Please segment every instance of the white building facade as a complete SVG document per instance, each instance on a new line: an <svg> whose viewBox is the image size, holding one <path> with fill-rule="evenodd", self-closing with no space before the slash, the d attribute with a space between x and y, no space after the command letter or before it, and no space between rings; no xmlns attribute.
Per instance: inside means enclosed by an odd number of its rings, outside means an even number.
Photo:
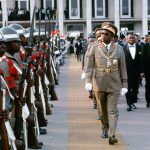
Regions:
<svg viewBox="0 0 150 150"><path fill-rule="evenodd" d="M32 12L35 3L37 8L42 9L43 11L49 7L57 9L57 19L59 26L60 34L64 34L72 32L80 32L85 37L94 30L95 27L105 21L109 21L113 23L118 27L119 31L125 32L125 33L129 32L133 32L138 33L142 36L146 35L146 34L150 33L150 0L0 0L1 20L1 27L5 24L16 23L20 23L25 27L29 25L31 21ZM9 19L10 9L18 8L20 14L22 9L29 10L30 15L30 19L22 20ZM38 26L38 19L36 23ZM42 23L44 24L44 19Z"/></svg>

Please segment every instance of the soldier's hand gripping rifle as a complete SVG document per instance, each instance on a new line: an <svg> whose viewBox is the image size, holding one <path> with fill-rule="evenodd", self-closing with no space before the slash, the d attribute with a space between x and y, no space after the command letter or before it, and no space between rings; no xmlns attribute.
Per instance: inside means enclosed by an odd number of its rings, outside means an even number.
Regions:
<svg viewBox="0 0 150 150"><path fill-rule="evenodd" d="M52 63L51 48L50 38L51 30L51 23L50 19L51 20L53 15L51 11L49 9L49 14L47 15L49 15L48 30L48 42L47 57L47 74L46 72L49 82L50 82L49 87L49 93L51 96L51 100L58 100L54 87L54 85L55 83L53 74L52 69L52 65L51 61Z"/></svg>
<svg viewBox="0 0 150 150"><path fill-rule="evenodd" d="M8 92L11 98L14 99L14 98L11 94L9 90L5 81L1 75L0 78L0 114L1 112L0 118L1 116L0 121L0 134L2 142L2 144L0 148L2 150L10 150L10 145L11 145L13 150L17 150L15 143L15 139L16 139L13 133L12 129L8 120L9 116L8 118L8 112L9 111L5 110L5 103L6 93L6 89L7 87ZM5 86L6 88L4 88L2 88L2 81L4 85L5 83Z"/></svg>

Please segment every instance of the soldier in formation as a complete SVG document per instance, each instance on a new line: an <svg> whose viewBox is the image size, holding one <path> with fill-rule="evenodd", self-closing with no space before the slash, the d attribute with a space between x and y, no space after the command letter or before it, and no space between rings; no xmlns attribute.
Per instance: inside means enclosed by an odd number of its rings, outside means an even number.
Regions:
<svg viewBox="0 0 150 150"><path fill-rule="evenodd" d="M56 66L55 61L59 63L60 59L54 57L54 47L51 46L50 39L47 35L40 35L40 33L36 34L32 31L33 27L31 27L31 31L28 35L24 34L24 28L18 24L14 24L7 27L0 28L0 32L1 36L0 43L0 101L0 144L0 149L5 150L13 149L22 150L29 148L34 149L42 149L43 142L39 142L38 137L39 134L46 134L47 130L41 127L46 127L48 122L46 115L51 115L51 106L48 101L51 100L51 101L58 100L55 90L56 81L58 84L58 78ZM35 43L32 42L35 37Z"/></svg>

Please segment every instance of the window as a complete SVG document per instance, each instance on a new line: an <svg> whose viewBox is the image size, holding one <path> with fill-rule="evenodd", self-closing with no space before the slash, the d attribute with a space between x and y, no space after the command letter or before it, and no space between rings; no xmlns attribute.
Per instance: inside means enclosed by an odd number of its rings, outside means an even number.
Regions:
<svg viewBox="0 0 150 150"><path fill-rule="evenodd" d="M52 8L53 10L54 6L54 0L46 0L42 1L44 2L44 8L48 9L46 8Z"/></svg>
<svg viewBox="0 0 150 150"><path fill-rule="evenodd" d="M26 9L27 7L27 2L25 1L20 1L20 9Z"/></svg>
<svg viewBox="0 0 150 150"><path fill-rule="evenodd" d="M120 30L123 32L129 33L130 32L134 32L134 24L132 23L121 23L120 26Z"/></svg>
<svg viewBox="0 0 150 150"><path fill-rule="evenodd" d="M102 18L106 17L105 16L105 0L95 0L95 17Z"/></svg>
<svg viewBox="0 0 150 150"><path fill-rule="evenodd" d="M19 10L22 9L27 9L28 11L29 7L29 1L27 0L16 0L15 3L15 8L19 8Z"/></svg>
<svg viewBox="0 0 150 150"><path fill-rule="evenodd" d="M79 4L80 6L79 0L69 0L69 18L72 19L79 19L80 17L80 12L79 9L80 11L80 7Z"/></svg>
<svg viewBox="0 0 150 150"><path fill-rule="evenodd" d="M148 29L150 32L150 22L148 22Z"/></svg>
<svg viewBox="0 0 150 150"><path fill-rule="evenodd" d="M120 13L122 18L126 18L131 17L131 0L120 0L120 9L121 13Z"/></svg>
<svg viewBox="0 0 150 150"><path fill-rule="evenodd" d="M100 28L101 27L101 23L97 22L93 23L92 24L92 30L93 32L96 28Z"/></svg>
<svg viewBox="0 0 150 150"><path fill-rule="evenodd" d="M2 9L1 6L1 0L0 3L0 11Z"/></svg>
<svg viewBox="0 0 150 150"><path fill-rule="evenodd" d="M69 32L76 31L83 32L83 24L67 24L67 32Z"/></svg>
<svg viewBox="0 0 150 150"><path fill-rule="evenodd" d="M148 14L150 17L150 0L148 0Z"/></svg>

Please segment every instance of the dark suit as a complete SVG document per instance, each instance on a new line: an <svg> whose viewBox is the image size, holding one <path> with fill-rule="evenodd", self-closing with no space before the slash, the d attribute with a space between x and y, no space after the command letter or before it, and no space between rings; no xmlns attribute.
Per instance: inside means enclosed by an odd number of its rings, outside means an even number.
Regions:
<svg viewBox="0 0 150 150"><path fill-rule="evenodd" d="M137 97L139 85L140 70L141 62L141 48L137 43L135 46L135 58L133 59L129 49L129 45L127 43L123 48L124 50L126 62L127 73L128 79L128 91L126 95L126 100L128 105L130 106L132 104L137 102Z"/></svg>
<svg viewBox="0 0 150 150"><path fill-rule="evenodd" d="M81 55L83 51L83 49L81 41L79 41L75 44L76 50L76 54L78 62L79 61L81 61Z"/></svg>
<svg viewBox="0 0 150 150"><path fill-rule="evenodd" d="M146 83L145 88L145 95L147 104L149 104L150 102L150 43L146 43L143 47L142 60L142 71L145 75L145 79Z"/></svg>

